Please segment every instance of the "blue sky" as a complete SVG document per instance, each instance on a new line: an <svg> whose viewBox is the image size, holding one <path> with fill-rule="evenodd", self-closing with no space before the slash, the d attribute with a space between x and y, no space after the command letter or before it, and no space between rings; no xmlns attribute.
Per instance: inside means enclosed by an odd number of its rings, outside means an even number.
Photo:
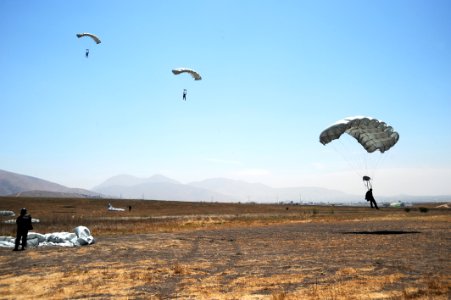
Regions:
<svg viewBox="0 0 451 300"><path fill-rule="evenodd" d="M159 173L185 183L215 177L224 177L268 184L273 187L320 186L358 194L364 192L359 173L331 146L324 146L317 141L322 130L336 121L348 116L365 115L386 121L400 133L400 140L372 170L378 194L451 194L451 1L107 1L20 1L0 0L0 28L2 39L0 51L0 169L38 177L72 187L91 188L114 175L125 174L146 177ZM192 68L201 73L203 81L194 81L187 74L174 76L170 70L178 67ZM88 38L77 39L75 33L90 32L98 35L103 42L98 45ZM182 89L188 89L187 101L182 101ZM85 48L91 49L89 59L85 58Z"/></svg>

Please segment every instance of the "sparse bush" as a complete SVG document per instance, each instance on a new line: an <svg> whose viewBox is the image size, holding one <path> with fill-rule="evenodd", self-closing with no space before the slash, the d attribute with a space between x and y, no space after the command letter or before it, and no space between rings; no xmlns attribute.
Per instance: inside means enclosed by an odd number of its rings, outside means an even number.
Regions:
<svg viewBox="0 0 451 300"><path fill-rule="evenodd" d="M409 211L410 213L410 208L406 207L405 209L404 207L404 211L408 213Z"/></svg>
<svg viewBox="0 0 451 300"><path fill-rule="evenodd" d="M426 207L419 207L419 211L423 213L427 213L429 209Z"/></svg>

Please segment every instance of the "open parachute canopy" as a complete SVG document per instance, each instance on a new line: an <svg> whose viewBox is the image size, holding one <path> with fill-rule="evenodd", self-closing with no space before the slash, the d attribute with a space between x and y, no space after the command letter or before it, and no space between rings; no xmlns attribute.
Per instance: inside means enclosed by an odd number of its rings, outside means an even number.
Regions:
<svg viewBox="0 0 451 300"><path fill-rule="evenodd" d="M355 138L364 148L368 153L372 153L378 150L382 153L388 150L396 144L399 138L399 135L393 128L382 121L368 117L359 116L355 117L348 117L338 121L323 131L320 135L320 142L325 145L334 140L339 139L342 134L346 133Z"/></svg>
<svg viewBox="0 0 451 300"><path fill-rule="evenodd" d="M100 44L101 42L101 40L96 35L89 33L79 33L75 35L79 38L88 36L87 37L93 38L92 39L97 43L95 44Z"/></svg>
<svg viewBox="0 0 451 300"><path fill-rule="evenodd" d="M176 68L178 69L173 69L172 72L174 75L178 75L183 73L187 73L191 74L192 77L196 80L200 80L202 79L201 75L197 72L191 69L185 68Z"/></svg>

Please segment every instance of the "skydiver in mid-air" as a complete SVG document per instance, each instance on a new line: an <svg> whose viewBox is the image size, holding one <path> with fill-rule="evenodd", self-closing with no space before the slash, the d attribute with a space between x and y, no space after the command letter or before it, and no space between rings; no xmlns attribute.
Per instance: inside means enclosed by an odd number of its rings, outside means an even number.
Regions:
<svg viewBox="0 0 451 300"><path fill-rule="evenodd" d="M183 100L186 101L187 90L185 88L183 91Z"/></svg>
<svg viewBox="0 0 451 300"><path fill-rule="evenodd" d="M86 49L85 55L87 59L89 55L89 49Z"/></svg>

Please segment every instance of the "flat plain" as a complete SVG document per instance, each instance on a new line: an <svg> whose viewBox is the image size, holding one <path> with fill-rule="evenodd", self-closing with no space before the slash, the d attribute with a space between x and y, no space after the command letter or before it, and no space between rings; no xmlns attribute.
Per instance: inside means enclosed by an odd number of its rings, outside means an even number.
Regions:
<svg viewBox="0 0 451 300"><path fill-rule="evenodd" d="M21 207L27 207L32 216L41 221L34 224L35 231L42 233L71 230L78 225L88 226L96 240L96 244L76 248L40 247L18 252L0 248L0 299L288 299L451 299L451 277L451 215L449 209L437 209L432 206L376 210L365 207L206 203L132 200L4 198L0 198L0 210L13 210L17 213ZM15 235L15 225L0 223L0 235ZM124 212L106 211L109 201L115 207L127 208Z"/></svg>

